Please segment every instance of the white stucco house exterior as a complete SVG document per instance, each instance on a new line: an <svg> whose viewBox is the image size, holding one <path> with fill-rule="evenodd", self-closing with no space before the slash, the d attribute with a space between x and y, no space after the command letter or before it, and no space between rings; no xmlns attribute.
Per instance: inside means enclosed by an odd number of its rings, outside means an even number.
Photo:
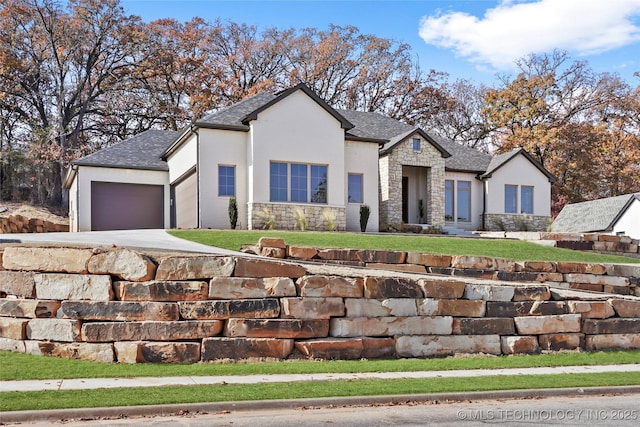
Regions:
<svg viewBox="0 0 640 427"><path fill-rule="evenodd" d="M278 93L261 93L203 118L181 132L151 130L73 162L65 181L70 197L71 231L147 228L229 228L228 206L231 196L237 200L239 229L259 229L271 226L280 229L300 229L299 217L304 217L308 230L360 230L360 207L367 204L371 211L366 231L402 229L402 223L425 224L438 229L447 226L470 230L500 227L546 228L550 215L550 195L551 175L522 149L496 157L433 136L421 129L375 113L333 109L303 83Z"/></svg>

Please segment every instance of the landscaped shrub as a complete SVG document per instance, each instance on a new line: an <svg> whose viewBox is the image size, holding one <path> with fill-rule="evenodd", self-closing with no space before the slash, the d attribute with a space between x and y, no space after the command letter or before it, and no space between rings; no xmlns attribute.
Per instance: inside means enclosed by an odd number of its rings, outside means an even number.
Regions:
<svg viewBox="0 0 640 427"><path fill-rule="evenodd" d="M299 206L295 206L294 209L294 216L296 220L301 231L306 231L307 227L307 223L306 216L305 212L303 208Z"/></svg>
<svg viewBox="0 0 640 427"><path fill-rule="evenodd" d="M360 206L360 226L361 232L365 232L366 230L370 214L370 208L368 205L364 204Z"/></svg>
<svg viewBox="0 0 640 427"><path fill-rule="evenodd" d="M329 208L325 208L322 210L322 214L323 218L327 221L327 231L335 231L335 226L336 214L334 210Z"/></svg>
<svg viewBox="0 0 640 427"><path fill-rule="evenodd" d="M237 224L238 214L237 202L235 197L230 197L229 202L228 208L228 212L231 230L236 229Z"/></svg>

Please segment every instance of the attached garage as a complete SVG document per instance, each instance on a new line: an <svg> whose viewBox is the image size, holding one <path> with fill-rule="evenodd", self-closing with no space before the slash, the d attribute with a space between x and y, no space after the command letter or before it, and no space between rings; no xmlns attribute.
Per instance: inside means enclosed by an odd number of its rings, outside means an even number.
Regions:
<svg viewBox="0 0 640 427"><path fill-rule="evenodd" d="M153 185L92 181L91 186L91 231L134 229L164 229L164 187L160 185Z"/></svg>

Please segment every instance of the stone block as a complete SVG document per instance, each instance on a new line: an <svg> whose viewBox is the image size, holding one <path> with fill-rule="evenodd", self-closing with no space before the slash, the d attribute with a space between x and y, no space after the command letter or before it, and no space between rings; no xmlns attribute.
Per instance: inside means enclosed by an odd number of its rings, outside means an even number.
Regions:
<svg viewBox="0 0 640 427"><path fill-rule="evenodd" d="M481 353L498 355L501 354L501 344L499 335L453 335L449 336L400 336L396 338L396 352L399 357L423 357L446 356L462 353L468 354Z"/></svg>
<svg viewBox="0 0 640 427"><path fill-rule="evenodd" d="M593 284L571 283L569 285L570 290L571 289L584 290L594 292L599 292L599 293L603 292L603 285Z"/></svg>
<svg viewBox="0 0 640 427"><path fill-rule="evenodd" d="M353 262L361 262L357 254L358 250L352 249L322 249L318 251L318 258L325 260L344 261Z"/></svg>
<svg viewBox="0 0 640 427"><path fill-rule="evenodd" d="M409 264L415 264L422 265L430 267L450 267L451 265L452 257L448 255L424 254L425 253L408 252L406 262Z"/></svg>
<svg viewBox="0 0 640 427"><path fill-rule="evenodd" d="M405 335L450 335L452 332L453 318L449 316L440 316L438 317L388 317L366 318L335 318L331 319L329 335L335 337L349 337L372 336L370 337Z"/></svg>
<svg viewBox="0 0 640 427"><path fill-rule="evenodd" d="M630 318L640 318L640 300L614 299L609 300L615 311L619 317Z"/></svg>
<svg viewBox="0 0 640 427"><path fill-rule="evenodd" d="M258 242L258 246L261 248L268 247L273 248L286 249L287 246L284 240L285 239L277 238L265 237L261 237Z"/></svg>
<svg viewBox="0 0 640 427"><path fill-rule="evenodd" d="M629 278L632 277L640 277L640 264L606 264L606 274L610 276L614 276L625 277Z"/></svg>
<svg viewBox="0 0 640 427"><path fill-rule="evenodd" d="M618 286L604 285L602 286L604 294L605 293L620 295L631 295L631 288L626 286Z"/></svg>
<svg viewBox="0 0 640 427"><path fill-rule="evenodd" d="M296 341L295 344L296 349L306 356L312 359L337 360L354 360L361 359L364 349L362 338L323 338L303 341Z"/></svg>
<svg viewBox="0 0 640 427"><path fill-rule="evenodd" d="M453 276L454 274L454 270L456 269L445 267L428 267L428 273L435 274L443 276Z"/></svg>
<svg viewBox="0 0 640 427"><path fill-rule="evenodd" d="M398 271L415 273L419 273L423 274L427 271L425 266L412 264L396 264L374 263L367 263L366 266L367 268L383 270L392 271Z"/></svg>
<svg viewBox="0 0 640 427"><path fill-rule="evenodd" d="M521 271L528 272L541 272L552 273L556 272L556 263L552 262L538 261L525 261L516 264L521 266Z"/></svg>
<svg viewBox="0 0 640 427"><path fill-rule="evenodd" d="M315 259L318 255L318 251L316 248L308 247L303 247L289 246L287 250L287 255L289 258L300 259Z"/></svg>
<svg viewBox="0 0 640 427"><path fill-rule="evenodd" d="M314 298L308 297L306 298L283 298L280 300L281 306L281 318L311 319L328 319L332 317L340 317L345 315L345 307L343 299L338 297L332 297Z"/></svg>
<svg viewBox="0 0 640 427"><path fill-rule="evenodd" d="M402 251L395 251L373 250L358 250L356 253L358 260L367 263L399 264L406 263L407 253Z"/></svg>
<svg viewBox="0 0 640 427"><path fill-rule="evenodd" d="M0 351L5 351L25 353L26 352L25 343L22 339L18 339L6 338L0 337Z"/></svg>
<svg viewBox="0 0 640 427"><path fill-rule="evenodd" d="M467 269L455 268L452 272L453 275L459 277L463 277L480 279L489 280L497 280L498 271L494 270L486 269Z"/></svg>
<svg viewBox="0 0 640 427"><path fill-rule="evenodd" d="M574 350L584 348L584 334L578 333L555 333L553 334L547 334L539 335L538 339L540 348L543 350L551 351Z"/></svg>
<svg viewBox="0 0 640 427"><path fill-rule="evenodd" d="M118 248L94 254L89 260L88 265L88 273L97 274L108 274L116 276L126 281L131 281L138 282L151 280L155 277L156 265L148 257L127 248Z"/></svg>
<svg viewBox="0 0 640 427"><path fill-rule="evenodd" d="M29 320L24 319L20 319L4 317L0 317L0 337L10 339L18 340L22 340L26 339L26 328Z"/></svg>
<svg viewBox="0 0 640 427"><path fill-rule="evenodd" d="M234 259L230 257L204 256L180 256L164 258L160 262L156 271L156 280L182 280L205 279L210 279L214 277L228 277L232 275L235 267Z"/></svg>
<svg viewBox="0 0 640 427"><path fill-rule="evenodd" d="M0 316L24 318L55 318L60 305L59 301L38 300L22 299L0 299Z"/></svg>
<svg viewBox="0 0 640 427"><path fill-rule="evenodd" d="M329 319L310 320L290 319L229 319L226 323L224 334L229 337L271 338L286 338L291 339L328 337L329 327Z"/></svg>
<svg viewBox="0 0 640 427"><path fill-rule="evenodd" d="M505 317L549 315L560 315L568 313L568 309L565 301L534 301L504 302L495 302L489 301L487 304L486 317Z"/></svg>
<svg viewBox="0 0 640 427"><path fill-rule="evenodd" d="M516 286L514 290L513 301L545 301L551 299L551 294L550 290L548 286L541 285L537 286L531 285L524 286Z"/></svg>
<svg viewBox="0 0 640 427"><path fill-rule="evenodd" d="M390 358L395 356L395 338L378 338L362 337L363 351L360 357L368 359L383 358Z"/></svg>
<svg viewBox="0 0 640 427"><path fill-rule="evenodd" d="M509 318L453 318L453 334L462 335L489 335L493 334L502 335L515 335L515 328L513 319Z"/></svg>
<svg viewBox="0 0 640 427"><path fill-rule="evenodd" d="M640 318L612 318L608 319L585 319L583 322L582 332L586 334L595 335L629 333L633 333L640 334Z"/></svg>
<svg viewBox="0 0 640 427"><path fill-rule="evenodd" d="M507 301L511 301L515 292L515 287L511 286L488 285L484 284L466 284L464 294L464 298L470 300L500 301L506 302Z"/></svg>
<svg viewBox="0 0 640 427"><path fill-rule="evenodd" d="M220 300L210 301L187 301L179 303L180 310L180 314L183 319L208 320L225 320L231 318L277 318L280 313L280 305L278 299L272 298L267 298L263 299Z"/></svg>
<svg viewBox="0 0 640 427"><path fill-rule="evenodd" d="M264 247L260 249L260 255L264 257L283 259L286 258L286 249L280 248L266 247Z"/></svg>
<svg viewBox="0 0 640 427"><path fill-rule="evenodd" d="M12 270L50 272L77 273L88 273L87 267L89 260L93 254L93 249L65 248L14 247L10 246L5 248L3 258L3 265L6 270Z"/></svg>
<svg viewBox="0 0 640 427"><path fill-rule="evenodd" d="M434 278L426 278L424 279L419 279L418 283L424 292L424 296L428 298L447 299L455 299L462 298L464 293L466 284L462 281L452 280L442 280Z"/></svg>
<svg viewBox="0 0 640 427"><path fill-rule="evenodd" d="M569 313L576 314L581 314L583 319L593 318L598 319L603 319L615 316L615 312L612 305L606 301L567 301Z"/></svg>
<svg viewBox="0 0 640 427"><path fill-rule="evenodd" d="M158 302L143 302L121 301L98 302L88 301L63 301L61 305L61 310L65 318L102 321L143 321L147 320L160 321L173 321L179 319L180 314L176 303Z"/></svg>
<svg viewBox="0 0 640 427"><path fill-rule="evenodd" d="M498 270L507 272L511 272L515 271L515 261L508 259L484 257L480 256L453 256L451 264L451 267L458 269L490 270Z"/></svg>
<svg viewBox="0 0 640 427"><path fill-rule="evenodd" d="M313 276L306 276L299 278L296 282L296 286L299 296L304 297L334 297L357 298L362 298L364 282L363 278L354 278L335 276L329 276L315 275Z"/></svg>
<svg viewBox="0 0 640 427"><path fill-rule="evenodd" d="M416 300L403 298L379 300L375 299L353 298L347 298L344 300L346 311L346 317L383 317L394 316L398 317L417 316L417 311Z"/></svg>
<svg viewBox="0 0 640 427"><path fill-rule="evenodd" d="M534 354L540 351L537 336L503 336L500 338L501 346L501 350L503 354Z"/></svg>
<svg viewBox="0 0 640 427"><path fill-rule="evenodd" d="M24 272L0 271L0 298L9 295L21 298L35 298L35 287L34 272Z"/></svg>
<svg viewBox="0 0 640 427"><path fill-rule="evenodd" d="M237 258L233 277L252 277L259 278L282 277L287 277L295 279L304 276L306 272L305 268L299 265L288 263L255 258Z"/></svg>
<svg viewBox="0 0 640 427"><path fill-rule="evenodd" d="M568 273L564 275L564 281L571 283L579 283L600 285L621 286L629 286L629 279L624 277L609 276L589 274Z"/></svg>
<svg viewBox="0 0 640 427"><path fill-rule="evenodd" d="M114 363L114 349L112 344L78 343L42 342L26 342L25 345L27 353L35 355L50 356L71 359L86 360L104 363Z"/></svg>
<svg viewBox="0 0 640 427"><path fill-rule="evenodd" d="M182 321L145 321L115 322L87 322L82 325L82 340L89 342L102 342L135 341L141 340L148 341L160 341L193 340L216 336L223 331L224 322L219 320L191 321Z"/></svg>
<svg viewBox="0 0 640 427"><path fill-rule="evenodd" d="M208 296L209 290L208 283L201 281L154 281L142 282L118 281L114 283L115 294L117 299L123 301L155 301L159 302L172 301L183 301L206 300Z"/></svg>
<svg viewBox="0 0 640 427"><path fill-rule="evenodd" d="M617 350L627 350L640 349L640 334L607 334L605 335L587 335L585 339L585 350L590 351Z"/></svg>
<svg viewBox="0 0 640 427"><path fill-rule="evenodd" d="M26 329L26 337L31 340L39 340L67 342L79 341L81 330L80 322L76 320L60 319L33 319L28 322Z"/></svg>
<svg viewBox="0 0 640 427"><path fill-rule="evenodd" d="M210 282L208 298L213 299L245 299L258 298L281 297L289 297L297 295L295 284L290 278L277 277L269 278L252 278L230 277L214 277Z"/></svg>
<svg viewBox="0 0 640 427"><path fill-rule="evenodd" d="M125 363L132 364L142 362L142 357L140 353L142 342L114 342L115 361L119 363Z"/></svg>
<svg viewBox="0 0 640 427"><path fill-rule="evenodd" d="M391 298L421 298L424 296L420 285L415 280L404 278L374 277L366 277L364 284L364 298L384 299Z"/></svg>
<svg viewBox="0 0 640 427"><path fill-rule="evenodd" d="M443 299L443 300L427 298L416 301L418 309L418 315L423 316L442 316L465 317L484 317L486 308L484 300L467 300Z"/></svg>
<svg viewBox="0 0 640 427"><path fill-rule="evenodd" d="M603 264L586 263L570 262L560 261L556 263L557 272L571 274L578 273L576 274L581 274L602 275L606 273L606 266Z"/></svg>
<svg viewBox="0 0 640 427"><path fill-rule="evenodd" d="M293 350L294 340L290 339L256 338L205 338L202 343L202 361L210 361L224 359L231 359L238 360L250 358L271 358L284 359L288 357Z"/></svg>
<svg viewBox="0 0 640 427"><path fill-rule="evenodd" d="M201 357L201 346L199 342L145 342L140 344L138 354L140 357L140 362L158 363L195 363L200 361Z"/></svg>
<svg viewBox="0 0 640 427"><path fill-rule="evenodd" d="M581 332L581 315L577 314L567 314L565 315L533 316L521 317L515 317L514 320L519 335L536 335L569 332Z"/></svg>
<svg viewBox="0 0 640 427"><path fill-rule="evenodd" d="M113 294L111 277L107 275L70 274L56 273L42 273L35 275L36 296L38 299L61 300L80 300L103 301L109 301L113 299Z"/></svg>

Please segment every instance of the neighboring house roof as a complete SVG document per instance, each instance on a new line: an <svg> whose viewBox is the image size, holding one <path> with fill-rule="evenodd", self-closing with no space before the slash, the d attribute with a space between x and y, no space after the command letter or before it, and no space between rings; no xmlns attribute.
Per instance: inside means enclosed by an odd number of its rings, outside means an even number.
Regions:
<svg viewBox="0 0 640 427"><path fill-rule="evenodd" d="M160 158L162 154L173 142L180 133L175 131L155 130L148 130L137 135L101 150L82 158L72 162L72 165L120 168L152 170L167 171L168 169L167 163Z"/></svg>
<svg viewBox="0 0 640 427"><path fill-rule="evenodd" d="M556 232L587 232L612 231L614 226L620 218L626 211L634 200L640 200L640 192L638 193L630 194L565 205L552 224L551 229Z"/></svg>
<svg viewBox="0 0 640 427"><path fill-rule="evenodd" d="M522 154L528 160L537 168L544 174L545 174L551 183L555 182L555 178L538 162L531 156L528 152L521 148L517 148L509 152L498 155L492 158L487 168L485 173L481 175L481 178L490 178L494 172L500 168L512 159L518 155Z"/></svg>

